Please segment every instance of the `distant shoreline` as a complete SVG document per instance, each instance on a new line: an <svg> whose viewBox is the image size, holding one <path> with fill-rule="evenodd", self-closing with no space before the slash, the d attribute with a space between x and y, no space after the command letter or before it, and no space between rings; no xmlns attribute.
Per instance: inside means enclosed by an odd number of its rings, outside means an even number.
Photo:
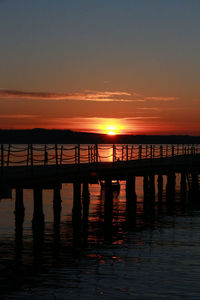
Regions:
<svg viewBox="0 0 200 300"><path fill-rule="evenodd" d="M99 134L83 132L76 132L69 130L60 130L44 129L10 130L0 130L0 144L80 144L143 144L200 144L200 136L180 135L122 135L110 136L103 134Z"/></svg>

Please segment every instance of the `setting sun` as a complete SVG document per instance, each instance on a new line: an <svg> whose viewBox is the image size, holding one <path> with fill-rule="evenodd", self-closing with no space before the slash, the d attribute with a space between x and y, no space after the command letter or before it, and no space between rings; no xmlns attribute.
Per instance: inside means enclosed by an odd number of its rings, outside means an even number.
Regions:
<svg viewBox="0 0 200 300"><path fill-rule="evenodd" d="M107 134L110 135L115 135L117 134L113 131L108 131Z"/></svg>

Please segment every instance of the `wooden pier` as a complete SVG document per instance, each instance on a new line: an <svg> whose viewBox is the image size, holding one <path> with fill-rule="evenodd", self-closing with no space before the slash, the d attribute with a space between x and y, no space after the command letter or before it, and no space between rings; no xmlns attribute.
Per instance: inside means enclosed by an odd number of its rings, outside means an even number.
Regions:
<svg viewBox="0 0 200 300"><path fill-rule="evenodd" d="M139 145L135 146L131 145L110 145L106 155L100 145L87 146L83 145L77 145L71 148L61 145L44 145L44 147L33 145L21 146L1 145L0 192L12 189L16 189L15 215L17 232L21 231L25 212L23 196L23 189L33 189L34 201L34 210L32 223L36 233L44 227L44 220L42 192L43 189L53 189L54 193L53 202L54 220L55 230L59 228L61 208L61 201L60 190L63 183L73 183L73 207L72 214L75 231L75 236L80 232L80 225L87 226L89 206L89 185L103 181L105 190L104 211L104 220L107 234L112 224L112 207L113 197L112 180L126 181L127 217L130 223L134 221L134 214L136 210L137 200L135 185L135 181L136 177L143 177L144 187L144 211L150 215L155 205L155 176L157 176L158 196L158 204L162 204L162 197L164 188L163 183L163 175L167 176L166 195L166 202L169 207L174 206L174 200L176 180L176 175L181 173L181 198L183 202L186 197L186 191L188 190L195 195L195 199L199 198L200 172L200 149L199 145L164 145L159 146L151 145ZM66 154L67 150L69 155Z"/></svg>

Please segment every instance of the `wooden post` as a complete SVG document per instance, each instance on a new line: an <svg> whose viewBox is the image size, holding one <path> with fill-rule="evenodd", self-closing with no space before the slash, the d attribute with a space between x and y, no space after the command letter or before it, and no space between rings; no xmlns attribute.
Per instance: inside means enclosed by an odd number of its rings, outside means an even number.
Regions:
<svg viewBox="0 0 200 300"><path fill-rule="evenodd" d="M80 144L78 144L78 149L77 147L78 151L78 166L80 163Z"/></svg>
<svg viewBox="0 0 200 300"><path fill-rule="evenodd" d="M129 152L128 145L126 145L126 161L130 160L129 159Z"/></svg>
<svg viewBox="0 0 200 300"><path fill-rule="evenodd" d="M164 146L160 145L160 158L163 158L163 147Z"/></svg>
<svg viewBox="0 0 200 300"><path fill-rule="evenodd" d="M41 230L41 227L44 226L44 220L43 205L42 192L42 188L39 186L34 188L34 207L33 222L33 226L37 228L39 230Z"/></svg>
<svg viewBox="0 0 200 300"><path fill-rule="evenodd" d="M60 155L60 166L62 164L63 156L63 145L61 146Z"/></svg>
<svg viewBox="0 0 200 300"><path fill-rule="evenodd" d="M33 145L31 143L31 149L30 147L31 153L31 167L33 167L33 161L34 163L33 156Z"/></svg>
<svg viewBox="0 0 200 300"><path fill-rule="evenodd" d="M139 145L139 158L141 161L142 157L142 147L143 146Z"/></svg>
<svg viewBox="0 0 200 300"><path fill-rule="evenodd" d="M168 145L166 145L166 157L168 157Z"/></svg>
<svg viewBox="0 0 200 300"><path fill-rule="evenodd" d="M155 158L155 145L153 145L153 158Z"/></svg>
<svg viewBox="0 0 200 300"><path fill-rule="evenodd" d="M5 145L1 144L1 164L2 170L4 167L4 146Z"/></svg>
<svg viewBox="0 0 200 300"><path fill-rule="evenodd" d="M153 148L151 144L150 149L150 157L152 160L153 156Z"/></svg>
<svg viewBox="0 0 200 300"><path fill-rule="evenodd" d="M162 174L158 174L157 182L158 186L158 201L160 205L162 203L163 191L163 178Z"/></svg>
<svg viewBox="0 0 200 300"><path fill-rule="evenodd" d="M148 158L148 145L146 145L146 158Z"/></svg>
<svg viewBox="0 0 200 300"><path fill-rule="evenodd" d="M55 144L55 155L56 163L56 167L58 164L58 153L57 144Z"/></svg>
<svg viewBox="0 0 200 300"><path fill-rule="evenodd" d="M28 143L27 154L27 167L29 164L29 151L30 145Z"/></svg>
<svg viewBox="0 0 200 300"><path fill-rule="evenodd" d="M9 143L8 150L7 162L7 166L9 166L10 155L10 151L11 145Z"/></svg>
<svg viewBox="0 0 200 300"><path fill-rule="evenodd" d="M98 144L95 145L96 159L96 163L98 163Z"/></svg>
<svg viewBox="0 0 200 300"><path fill-rule="evenodd" d="M186 176L185 172L182 172L181 175L181 183L180 181L181 189L181 201L184 202L186 201L186 194L187 190L186 183Z"/></svg>
<svg viewBox="0 0 200 300"><path fill-rule="evenodd" d="M122 146L122 160L123 162L124 154L124 146Z"/></svg>
<svg viewBox="0 0 200 300"><path fill-rule="evenodd" d="M77 164L77 145L75 145L75 164Z"/></svg>
<svg viewBox="0 0 200 300"><path fill-rule="evenodd" d="M177 155L179 155L179 144L177 144Z"/></svg>
<svg viewBox="0 0 200 300"><path fill-rule="evenodd" d="M23 219L24 215L24 210L23 195L23 188L19 187L16 188L16 193L15 208L15 215L18 217L22 217Z"/></svg>
<svg viewBox="0 0 200 300"><path fill-rule="evenodd" d="M53 205L54 223L54 234L56 235L56 239L60 240L59 239L60 233L60 225L61 209L62 209L61 202L62 202L61 197L60 190L60 186L58 186L54 188L53 199Z"/></svg>
<svg viewBox="0 0 200 300"><path fill-rule="evenodd" d="M133 158L133 145L131 148L131 161Z"/></svg>
<svg viewBox="0 0 200 300"><path fill-rule="evenodd" d="M172 145L172 157L174 157L174 145Z"/></svg>
<svg viewBox="0 0 200 300"><path fill-rule="evenodd" d="M88 146L88 162L90 165L91 161L90 150L90 146Z"/></svg>
<svg viewBox="0 0 200 300"><path fill-rule="evenodd" d="M107 178L105 182L105 191L104 210L104 236L105 240L110 240L112 237L112 228L113 210L113 195L112 186L112 182L110 178Z"/></svg>
<svg viewBox="0 0 200 300"><path fill-rule="evenodd" d="M44 154L44 165L47 165L48 161L48 154L46 145L45 143Z"/></svg>
<svg viewBox="0 0 200 300"><path fill-rule="evenodd" d="M114 143L113 145L113 163L115 162L116 156L116 152L115 154L116 151Z"/></svg>

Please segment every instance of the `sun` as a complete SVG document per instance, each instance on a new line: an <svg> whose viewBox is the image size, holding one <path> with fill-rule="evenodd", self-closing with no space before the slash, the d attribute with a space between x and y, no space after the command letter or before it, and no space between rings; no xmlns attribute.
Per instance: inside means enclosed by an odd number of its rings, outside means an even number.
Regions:
<svg viewBox="0 0 200 300"><path fill-rule="evenodd" d="M107 125L106 127L106 131L107 135L113 136L117 134L116 133L117 127L114 125Z"/></svg>
<svg viewBox="0 0 200 300"><path fill-rule="evenodd" d="M113 136L117 134L112 130L111 130L107 132L107 135L110 135Z"/></svg>

